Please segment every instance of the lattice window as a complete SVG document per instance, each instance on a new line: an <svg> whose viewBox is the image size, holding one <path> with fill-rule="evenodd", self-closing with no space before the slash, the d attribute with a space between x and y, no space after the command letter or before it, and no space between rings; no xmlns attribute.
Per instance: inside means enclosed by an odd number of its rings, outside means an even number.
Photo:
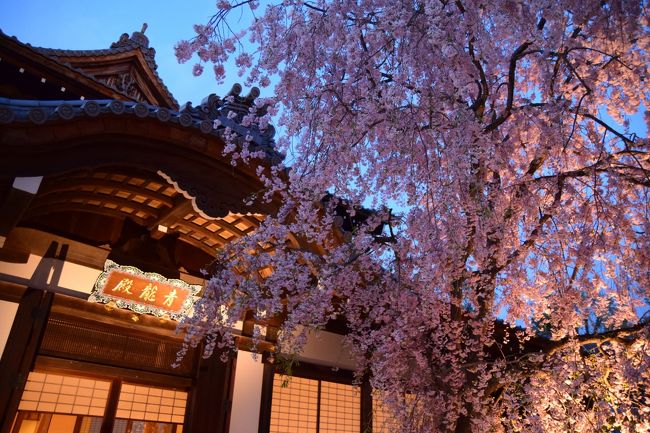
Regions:
<svg viewBox="0 0 650 433"><path fill-rule="evenodd" d="M183 424L187 402L187 392L137 385L123 384L121 390L116 415L117 418Z"/></svg>
<svg viewBox="0 0 650 433"><path fill-rule="evenodd" d="M274 378L270 425L270 433L358 433L360 429L360 392L359 388L348 385L298 377L288 378L282 375L276 374Z"/></svg>
<svg viewBox="0 0 650 433"><path fill-rule="evenodd" d="M88 379L80 377L31 372L28 377L18 410L23 411L49 412L67 414L103 416L110 386L110 382L106 381Z"/></svg>
<svg viewBox="0 0 650 433"><path fill-rule="evenodd" d="M43 354L73 358L85 361L93 361L101 363L118 364L122 366L152 371L166 372L175 361L182 342L174 340L142 335L130 335L120 330L113 330L100 323L81 323L63 316L52 315L49 320L44 339L40 349ZM193 366L194 353L190 351L183 361L177 372L190 377Z"/></svg>
<svg viewBox="0 0 650 433"><path fill-rule="evenodd" d="M36 372L31 372L26 383L16 416L12 433L36 432L43 433L100 433L111 387L111 381L90 379L83 377ZM124 383L121 387L113 433L182 433L182 425L184 421L188 395L185 391L144 386Z"/></svg>
<svg viewBox="0 0 650 433"><path fill-rule="evenodd" d="M316 433L316 429L318 402L318 381L296 377L292 377L288 382L284 376L275 374L274 379L270 428L270 433Z"/></svg>
<svg viewBox="0 0 650 433"><path fill-rule="evenodd" d="M320 417L320 433L355 433L359 432L360 424L360 392L359 388L348 385L322 381L321 386Z"/></svg>
<svg viewBox="0 0 650 433"><path fill-rule="evenodd" d="M157 422L126 420L116 419L114 424L112 433L182 433L183 430L181 425L156 423Z"/></svg>
<svg viewBox="0 0 650 433"><path fill-rule="evenodd" d="M391 433L397 430L398 424L390 410L382 401L381 394L379 391L373 391L372 396L372 407L373 411L372 418L373 433Z"/></svg>

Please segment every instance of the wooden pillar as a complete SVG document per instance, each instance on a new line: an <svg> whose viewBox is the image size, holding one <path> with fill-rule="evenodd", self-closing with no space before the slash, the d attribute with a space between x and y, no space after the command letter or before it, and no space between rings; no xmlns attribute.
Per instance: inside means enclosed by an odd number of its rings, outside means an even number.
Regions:
<svg viewBox="0 0 650 433"><path fill-rule="evenodd" d="M260 415L258 433L268 433L270 430L270 423L272 402L273 386L275 367L270 361L264 362L263 369L262 387L261 396Z"/></svg>
<svg viewBox="0 0 650 433"><path fill-rule="evenodd" d="M22 395L28 374L32 368L45 331L54 295L55 294L31 288L27 288L20 302L0 365L0 418L1 422L0 433L8 433L10 429Z"/></svg>
<svg viewBox="0 0 650 433"><path fill-rule="evenodd" d="M190 401L183 431L191 432L214 433L227 433L227 428L232 400L232 391L236 357L232 356L226 363L220 361L219 354L215 353L209 358L200 360L195 377L195 386L191 393Z"/></svg>
<svg viewBox="0 0 650 433"><path fill-rule="evenodd" d="M111 384L109 396L107 405L105 409L103 422L101 428L100 433L112 433L114 425L115 417L117 410L121 388L121 381L118 379L113 379Z"/></svg>
<svg viewBox="0 0 650 433"><path fill-rule="evenodd" d="M361 432L366 433L372 433L372 420L373 412L372 389L369 381L366 377L361 384L361 414L360 418L361 422Z"/></svg>

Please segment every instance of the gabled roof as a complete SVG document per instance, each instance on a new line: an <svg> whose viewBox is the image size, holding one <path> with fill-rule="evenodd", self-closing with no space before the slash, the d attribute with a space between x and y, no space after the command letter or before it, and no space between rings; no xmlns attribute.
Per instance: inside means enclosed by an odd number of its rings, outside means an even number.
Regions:
<svg viewBox="0 0 650 433"><path fill-rule="evenodd" d="M146 29L146 23L140 32L135 32L130 36L125 33L109 49L87 50L69 50L35 47L24 43L0 33L3 45L7 43L23 49L27 55L31 53L42 66L52 66L56 69L64 68L76 75L81 75L82 81L94 80L93 90L98 91L108 98L129 101L141 102L177 110L179 105L156 71L155 50L149 46L149 39L143 34Z"/></svg>

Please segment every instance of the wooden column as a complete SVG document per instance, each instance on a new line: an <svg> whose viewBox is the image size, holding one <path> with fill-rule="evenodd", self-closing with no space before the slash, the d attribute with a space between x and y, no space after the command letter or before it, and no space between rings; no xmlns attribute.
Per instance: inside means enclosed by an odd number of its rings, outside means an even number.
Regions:
<svg viewBox="0 0 650 433"><path fill-rule="evenodd" d="M372 388L368 379L366 377L361 384L361 403L360 407L361 411L360 417L361 425L361 432L366 433L372 433L373 402L372 399Z"/></svg>
<svg viewBox="0 0 650 433"><path fill-rule="evenodd" d="M20 302L0 365L0 416L1 424L0 433L9 433L16 412L20 401L29 372L32 368L45 331L54 293L28 288L25 292Z"/></svg>
<svg viewBox="0 0 650 433"><path fill-rule="evenodd" d="M103 422L101 428L100 433L112 433L114 425L115 417L117 410L121 388L121 380L117 379L113 379L111 384L109 396L107 405L105 409Z"/></svg>
<svg viewBox="0 0 650 433"><path fill-rule="evenodd" d="M273 383L275 371L275 367L272 363L267 361L263 366L263 373L261 397L260 414L258 433L268 433L270 429L270 424L272 401L273 387Z"/></svg>
<svg viewBox="0 0 650 433"><path fill-rule="evenodd" d="M200 359L194 383L194 388L191 394L184 427L184 431L191 432L214 433L227 433L227 429L232 401L232 395L233 381L236 358L234 355L225 363L220 360L219 354L215 353L210 358Z"/></svg>

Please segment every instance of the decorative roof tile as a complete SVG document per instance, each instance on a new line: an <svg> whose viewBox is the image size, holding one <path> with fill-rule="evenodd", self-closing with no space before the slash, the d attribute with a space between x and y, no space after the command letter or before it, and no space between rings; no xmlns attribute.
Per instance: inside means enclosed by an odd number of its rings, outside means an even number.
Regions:
<svg viewBox="0 0 650 433"><path fill-rule="evenodd" d="M202 133L222 137L227 127L239 136L241 142L248 138L252 144L252 151L261 150L265 152L270 163L277 163L284 157L274 149L275 129L270 125L262 131L255 125L244 126L241 121L248 112L260 90L253 88L247 97L240 97L241 86L236 83L231 92L222 99L214 94L209 95L199 106L194 107L188 102L179 112L167 108L139 102L123 101L111 99L99 100L67 101L57 101L21 100L0 98L0 124L25 123L41 124L57 120L70 121L79 117L122 116L135 116L139 118L151 118L163 123L169 122L178 124L182 127L198 129Z"/></svg>

